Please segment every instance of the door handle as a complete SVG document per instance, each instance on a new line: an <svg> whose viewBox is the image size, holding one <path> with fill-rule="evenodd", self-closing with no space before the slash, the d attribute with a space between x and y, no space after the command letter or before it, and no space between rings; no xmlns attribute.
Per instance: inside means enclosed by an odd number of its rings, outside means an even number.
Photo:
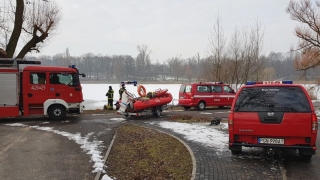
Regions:
<svg viewBox="0 0 320 180"><path fill-rule="evenodd" d="M56 96L59 97L60 95L60 93L56 93Z"/></svg>
<svg viewBox="0 0 320 180"><path fill-rule="evenodd" d="M28 97L32 97L33 95L30 93L28 93Z"/></svg>

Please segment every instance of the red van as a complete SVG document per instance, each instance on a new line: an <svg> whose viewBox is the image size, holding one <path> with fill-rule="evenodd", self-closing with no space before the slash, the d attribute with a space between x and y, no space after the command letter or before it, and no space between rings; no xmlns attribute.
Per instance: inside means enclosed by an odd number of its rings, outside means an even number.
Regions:
<svg viewBox="0 0 320 180"><path fill-rule="evenodd" d="M275 82L249 82L240 88L236 95L228 118L229 130L229 149L235 154L241 153L242 146L249 147L260 147L268 149L277 148L281 149L285 148L298 149L300 158L309 160L316 152L316 142L318 126L317 118L312 101L305 88L301 85L295 84L291 81L277 81Z"/></svg>
<svg viewBox="0 0 320 180"><path fill-rule="evenodd" d="M206 106L217 106L221 108L225 106L231 106L236 93L235 92L230 86L221 82L200 82L196 83L182 84L179 91L179 101L178 106L183 106L186 110L192 108L190 107L195 107L200 110L204 110Z"/></svg>

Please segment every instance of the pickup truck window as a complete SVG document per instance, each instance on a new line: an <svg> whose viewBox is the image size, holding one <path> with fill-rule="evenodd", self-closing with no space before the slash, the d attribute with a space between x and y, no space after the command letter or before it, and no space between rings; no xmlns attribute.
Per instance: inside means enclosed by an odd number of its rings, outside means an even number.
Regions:
<svg viewBox="0 0 320 180"><path fill-rule="evenodd" d="M303 90L299 87L251 87L242 89L236 101L234 111L243 112L311 112L311 108L307 98Z"/></svg>

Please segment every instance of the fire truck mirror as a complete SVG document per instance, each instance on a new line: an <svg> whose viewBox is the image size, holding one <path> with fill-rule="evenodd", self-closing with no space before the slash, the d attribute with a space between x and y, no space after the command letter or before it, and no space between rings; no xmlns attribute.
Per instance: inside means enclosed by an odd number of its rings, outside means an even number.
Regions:
<svg viewBox="0 0 320 180"><path fill-rule="evenodd" d="M86 76L83 72L82 74L78 74L81 75L82 77L86 77Z"/></svg>

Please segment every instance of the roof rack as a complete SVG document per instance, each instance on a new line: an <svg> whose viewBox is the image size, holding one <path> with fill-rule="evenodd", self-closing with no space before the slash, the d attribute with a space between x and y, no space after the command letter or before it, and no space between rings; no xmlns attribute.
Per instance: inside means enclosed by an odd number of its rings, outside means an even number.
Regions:
<svg viewBox="0 0 320 180"><path fill-rule="evenodd" d="M41 61L31 61L23 60L7 59L0 59L0 67L8 67L15 66L21 64L41 64Z"/></svg>

